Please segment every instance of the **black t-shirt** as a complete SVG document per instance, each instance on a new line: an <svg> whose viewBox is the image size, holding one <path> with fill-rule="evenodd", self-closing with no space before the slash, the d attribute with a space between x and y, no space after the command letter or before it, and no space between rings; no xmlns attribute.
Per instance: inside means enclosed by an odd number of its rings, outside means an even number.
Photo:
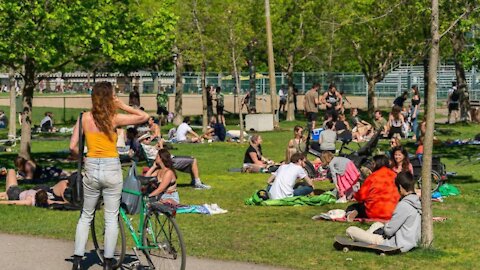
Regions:
<svg viewBox="0 0 480 270"><path fill-rule="evenodd" d="M337 131L346 130L347 128L346 124L342 121L336 121L335 124L335 128Z"/></svg>
<svg viewBox="0 0 480 270"><path fill-rule="evenodd" d="M207 106L213 106L212 97L211 93L209 93L211 92L207 90Z"/></svg>
<svg viewBox="0 0 480 270"><path fill-rule="evenodd" d="M406 99L402 96L397 97L394 101L393 104L399 106L399 107L403 107L404 103Z"/></svg>
<svg viewBox="0 0 480 270"><path fill-rule="evenodd" d="M250 156L250 153L254 152L257 156L258 160L261 160L262 153L260 144L258 147L258 153L256 150L251 144L247 149L245 154L243 163L248 163L253 164L254 162Z"/></svg>

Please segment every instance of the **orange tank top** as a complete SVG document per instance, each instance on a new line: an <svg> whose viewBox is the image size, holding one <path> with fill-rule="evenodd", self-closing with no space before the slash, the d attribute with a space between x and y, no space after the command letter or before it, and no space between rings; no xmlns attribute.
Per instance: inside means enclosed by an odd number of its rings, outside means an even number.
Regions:
<svg viewBox="0 0 480 270"><path fill-rule="evenodd" d="M112 133L112 141L108 136L102 132L89 132L85 131L86 145L88 149L86 156L92 158L114 158L119 156L116 145L117 137L117 133Z"/></svg>

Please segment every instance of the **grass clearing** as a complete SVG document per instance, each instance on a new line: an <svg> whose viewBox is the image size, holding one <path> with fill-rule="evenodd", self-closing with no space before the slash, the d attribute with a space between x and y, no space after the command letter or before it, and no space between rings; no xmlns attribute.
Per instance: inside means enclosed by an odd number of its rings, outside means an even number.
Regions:
<svg viewBox="0 0 480 270"><path fill-rule="evenodd" d="M480 162L471 157L480 153L480 145L450 147L439 145L435 146L434 153L442 156L442 162L446 163L448 171L455 171L459 174L450 181L462 191L461 196L447 198L444 203L433 203L434 216L448 216L448 221L434 224L435 242L432 250L417 249L404 255L382 257L369 252L338 252L333 247L333 236L343 234L350 224L315 221L309 219L314 215L336 208L346 208L346 204L334 204L317 207L267 207L245 206L242 202L256 190L265 187L267 174L251 174L227 173L228 168L240 167L247 144L227 143L193 145L175 145L179 149L172 152L178 155L194 155L199 161L201 179L214 187L209 191L198 191L188 187L180 187L179 191L182 203L189 204L218 203L221 207L229 210L229 214L213 216L186 214L177 215L177 219L186 240L187 254L200 257L261 263L297 269L322 269L326 267L337 269L423 269L428 266L433 269L480 269L477 251L477 240L473 235L480 227L478 220L480 209ZM72 240L79 212L54 211L28 207L0 206L0 232L33 235ZM303 122L289 123L281 122L285 131L261 133L264 139L263 148L265 156L278 160L283 160L285 147L295 124L305 125ZM31 145L35 159L67 156L68 138L46 141L46 138L36 138ZM437 137L442 140L471 138L480 131L477 125L458 124L453 126L437 125ZM0 166L11 167L15 153L0 153ZM179 172L179 184L188 184L190 180L188 175ZM73 163L55 163L71 171L77 165ZM334 187L329 183L322 183L316 188L327 189ZM387 149L387 141L381 141L379 149ZM408 143L409 152L414 153L414 144ZM4 190L4 180L0 184L0 190Z"/></svg>

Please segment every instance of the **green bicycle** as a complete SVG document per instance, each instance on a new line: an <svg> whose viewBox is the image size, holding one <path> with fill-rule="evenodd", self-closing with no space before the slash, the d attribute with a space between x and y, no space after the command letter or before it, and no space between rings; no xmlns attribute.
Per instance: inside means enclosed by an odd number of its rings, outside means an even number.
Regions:
<svg viewBox="0 0 480 270"><path fill-rule="evenodd" d="M129 218L123 205L119 210L119 230L116 248L114 254L115 258L114 269L121 267L125 258L126 250L125 226L128 229L133 239L135 247L133 249L137 260L129 264L129 268L140 266L140 260L138 254L138 249L145 255L148 265L148 269L177 269L184 270L186 263L186 253L182 235L180 230L175 220L176 212L166 205L158 203L149 203L147 195L137 191L124 189L122 192L141 197L141 201L138 227L137 230L131 222L133 218ZM103 250L104 242L104 222L103 209L95 211L95 216L91 224L91 232L92 238L96 252L102 263L104 262ZM156 181L156 178L139 177L139 181L144 185L149 181Z"/></svg>

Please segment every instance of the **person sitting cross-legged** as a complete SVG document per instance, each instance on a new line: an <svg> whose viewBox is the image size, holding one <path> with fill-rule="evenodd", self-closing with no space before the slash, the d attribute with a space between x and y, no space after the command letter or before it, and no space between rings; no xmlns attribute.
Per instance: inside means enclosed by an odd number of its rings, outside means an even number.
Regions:
<svg viewBox="0 0 480 270"><path fill-rule="evenodd" d="M288 164L281 165L271 176L268 180L269 187L267 188L270 194L270 199L280 199L288 197L297 196L302 196L310 194L314 189L313 182L308 176L304 169L305 165L305 156L301 153L294 153L291 158L291 162ZM305 181L298 183L296 180L302 179Z"/></svg>
<svg viewBox="0 0 480 270"><path fill-rule="evenodd" d="M403 252L407 252L413 248L416 247L421 238L421 217L422 213L420 200L415 191L415 181L411 172L401 172L396 176L395 183L401 196L401 200L397 205L393 213L392 218L388 223L384 224L377 222L371 225L371 227L366 231L360 228L353 226L346 229L346 234L351 237L354 241L358 241L378 245L384 245L398 248Z"/></svg>

